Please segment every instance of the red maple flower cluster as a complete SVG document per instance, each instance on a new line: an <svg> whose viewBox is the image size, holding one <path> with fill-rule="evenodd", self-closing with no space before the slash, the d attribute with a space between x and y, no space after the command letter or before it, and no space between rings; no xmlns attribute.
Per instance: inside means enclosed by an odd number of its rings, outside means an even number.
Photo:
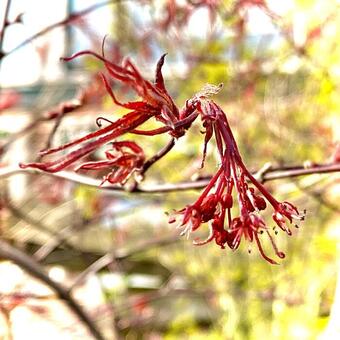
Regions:
<svg viewBox="0 0 340 340"><path fill-rule="evenodd" d="M63 58L67 61L83 55L90 55L102 61L111 77L120 81L127 85L136 92L141 99L140 101L122 103L117 100L106 78L102 73L103 82L114 103L131 111L121 118L98 130L83 137L70 142L59 147L41 151L42 156L48 155L77 145L81 145L79 148L54 161L39 163L20 164L22 168L32 167L49 172L57 172L67 167L86 155L90 154L99 147L119 137L128 132L139 134L148 134L153 135L173 130L173 135L178 136L184 133L183 129L189 127L193 119L186 122L181 122L180 113L167 91L165 87L161 70L164 62L165 55L162 56L158 63L156 70L156 75L154 84L144 79L136 68L129 59L125 60L123 66L119 66L109 61L103 56L97 54L91 51L82 51L69 58ZM140 126L152 117L164 124L159 130L149 131L134 130ZM131 158L131 153L135 153L135 158L140 158L140 151L134 144L123 145L130 148L130 154L126 157ZM77 169L89 168L85 164ZM111 156L107 155L108 159L112 161ZM120 156L120 163L124 157ZM123 176L125 181L127 176Z"/></svg>
<svg viewBox="0 0 340 340"><path fill-rule="evenodd" d="M182 235L196 231L204 223L208 223L210 230L209 236L204 240L195 240L193 244L202 245L214 240L223 249L226 244L233 250L237 249L240 244L242 237L247 241L251 242L255 241L262 257L273 265L277 263L267 256L264 252L259 235L266 232L276 255L280 258L284 258L285 254L278 249L270 232L259 212L267 208L266 200L274 209L272 217L277 226L291 236L291 231L287 223L291 223L295 220L303 220L304 218L292 204L287 202L278 202L260 182L256 180L246 167L243 162L225 114L219 106L210 100L202 99L197 107L201 115L206 134L203 156L204 161L207 144L214 134L220 158L221 164L218 170L195 203L184 208L173 215L170 222L175 222L177 215L181 215L181 221L179 226L183 228ZM239 216L233 218L232 213L235 200L238 204L239 210Z"/></svg>
<svg viewBox="0 0 340 340"><path fill-rule="evenodd" d="M111 142L111 149L105 152L106 160L84 163L77 166L75 170L99 170L108 168L109 172L103 179L103 183L107 181L112 184L123 184L135 173L142 169L145 159L143 149L133 141L117 141L116 139L127 133L150 136L166 133L175 138L182 137L197 117L201 117L205 131L205 136L202 166L203 166L208 143L214 135L221 163L218 170L195 203L191 204L173 214L169 222L174 222L179 214L181 218L180 225L183 229L182 234L189 234L200 228L202 224L208 223L210 233L205 241L194 240L194 244L201 245L213 240L223 248L227 245L233 250L237 249L241 242L242 238L249 242L255 242L263 258L271 263L277 263L265 254L260 239L260 234L266 233L277 256L282 259L285 254L278 250L271 234L259 212L266 209L268 202L274 210L273 221L290 236L291 232L287 224L304 218L293 205L287 202L278 202L248 170L243 162L226 116L220 107L209 98L220 90L221 86L208 86L186 102L182 110L178 109L165 87L162 71L165 55L161 57L157 65L154 83L144 79L138 70L130 60L126 59L121 66L111 62L103 56L90 51L83 51L63 60L67 61L83 55L90 55L102 61L109 75L127 85L140 97L139 101L123 103L117 100L106 77L102 75L104 86L114 103L131 111L116 121L110 121L101 117L96 120L99 127L97 131L58 147L42 151L41 155L48 155L75 146L75 150L54 161L37 163L21 164L22 168L30 167L49 172L57 172L67 167L107 143ZM162 124L160 128L146 131L137 128L152 117ZM236 209L234 202L238 205L239 216L232 216ZM101 120L105 120L109 124L101 128Z"/></svg>
<svg viewBox="0 0 340 340"><path fill-rule="evenodd" d="M140 170L145 160L145 155L143 149L133 141L117 141L111 143L112 147L111 149L105 152L107 160L87 162L82 164L75 169L76 171L81 169L88 170L99 170L109 168L110 170L109 174L103 177L102 185L106 181L113 184L118 183L124 184L134 172Z"/></svg>

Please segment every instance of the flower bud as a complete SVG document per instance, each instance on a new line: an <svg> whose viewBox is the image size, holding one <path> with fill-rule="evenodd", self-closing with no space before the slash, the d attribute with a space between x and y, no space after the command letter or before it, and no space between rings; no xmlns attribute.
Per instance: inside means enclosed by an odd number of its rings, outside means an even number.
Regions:
<svg viewBox="0 0 340 340"><path fill-rule="evenodd" d="M228 209L232 208L233 204L233 198L231 194L230 193L226 193L222 195L222 205L223 207Z"/></svg>
<svg viewBox="0 0 340 340"><path fill-rule="evenodd" d="M255 207L259 210L265 210L267 205L266 202L263 197L259 196L254 196L254 203Z"/></svg>

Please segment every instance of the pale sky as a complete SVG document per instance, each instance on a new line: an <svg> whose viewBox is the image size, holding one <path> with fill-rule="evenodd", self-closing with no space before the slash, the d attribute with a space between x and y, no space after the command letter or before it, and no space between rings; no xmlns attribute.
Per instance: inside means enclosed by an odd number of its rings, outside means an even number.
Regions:
<svg viewBox="0 0 340 340"><path fill-rule="evenodd" d="M33 84L42 78L43 76L44 80L55 81L59 79L63 75L62 68L59 58L64 55L64 36L63 29L57 29L37 40L32 44L27 45L3 60L0 76L1 85L7 87ZM8 30L4 45L5 51L14 47L23 40L50 24L63 19L66 14L66 0L51 1L41 0L13 0L10 17L14 17L19 13L24 12L24 25L15 25ZM275 30L268 17L258 9L252 9L249 16L248 26L253 35L273 33ZM206 10L200 9L191 17L188 29L186 33L190 36L200 37L204 37L209 27L209 21ZM110 12L104 7L91 13L91 22L99 24L94 26L99 37L103 37L110 29ZM291 9L293 1L289 0L282 1L276 0L267 1L273 9L279 13L283 14ZM44 49L44 46L48 46L47 62L43 70L42 69L37 49ZM98 2L97 0L90 0L86 1L77 1L77 11L86 8ZM82 34L77 34L78 43L81 47L86 46L86 41Z"/></svg>

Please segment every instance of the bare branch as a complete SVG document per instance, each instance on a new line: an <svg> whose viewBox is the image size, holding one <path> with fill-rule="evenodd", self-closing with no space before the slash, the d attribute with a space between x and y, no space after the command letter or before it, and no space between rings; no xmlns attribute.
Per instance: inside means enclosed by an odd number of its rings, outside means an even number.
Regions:
<svg viewBox="0 0 340 340"><path fill-rule="evenodd" d="M3 49L2 51L4 38L6 28L8 25L8 17L11 4L11 0L7 0L5 7L5 11L4 15L3 22L0 28L0 61L4 56Z"/></svg>
<svg viewBox="0 0 340 340"><path fill-rule="evenodd" d="M80 284L89 276L96 273L110 264L116 261L121 261L127 258L153 248L165 246L179 241L178 234L177 233L164 237L151 239L136 245L131 249L122 249L108 253L104 255L94 262L83 271L76 279L70 289L70 291L76 286Z"/></svg>
<svg viewBox="0 0 340 340"><path fill-rule="evenodd" d="M54 237L50 239L41 246L33 255L36 260L41 261L44 259L57 248L63 245L70 247L74 251L79 252L79 254L83 254L81 250L72 245L72 246L67 242L70 238L72 236L76 233L82 231L82 232L87 229L101 218L103 214L98 214L93 218L82 221L76 224L67 226L59 231L57 234L58 237Z"/></svg>
<svg viewBox="0 0 340 340"><path fill-rule="evenodd" d="M67 290L63 286L56 282L50 279L41 266L37 262L20 250L14 247L5 241L0 238L0 257L12 261L18 265L30 274L39 280L43 282L48 286L58 295L60 299L64 300L70 309L81 321L88 329L94 338L98 340L104 340L104 338L91 319L78 303L74 299Z"/></svg>
<svg viewBox="0 0 340 340"><path fill-rule="evenodd" d="M82 107L86 104L86 87L78 92L75 98L66 101L59 104L58 108L50 110L46 112L31 122L21 130L11 134L8 138L0 147L0 155L8 150L9 146L19 138L23 136L28 133L30 133L41 124L45 122L54 121L52 129L48 136L45 148L46 149L50 148L55 134L61 123L63 118L68 114L77 110Z"/></svg>
<svg viewBox="0 0 340 340"><path fill-rule="evenodd" d="M24 212L20 209L11 204L8 200L5 200L5 204L7 209L12 213L12 215L20 219L29 224L32 228L37 230L45 234L50 236L52 240L61 244L64 244L64 246L70 249L74 249L74 247L73 246L69 244L68 239L69 238L65 237L59 233L52 230L45 225L40 221L33 218Z"/></svg>
<svg viewBox="0 0 340 340"><path fill-rule="evenodd" d="M9 24L8 21L8 17L11 5L11 0L7 0L5 7L4 18L3 16L3 21L0 27L0 71L1 69L2 61L5 56L5 54L3 51L3 46L6 28L7 28ZM0 92L1 90L1 83L0 85ZM1 154L1 149L0 151L0 156Z"/></svg>
<svg viewBox="0 0 340 340"><path fill-rule="evenodd" d="M101 185L101 180L82 175L68 171L62 171L55 173L50 173L28 168L22 169L17 166L10 166L6 167L0 168L0 178L6 178L19 173L26 174L40 175L42 174L53 177L61 178L76 183L97 188L108 193L112 192L115 194L127 192L153 194L180 191L203 189L208 183L210 179L210 176L193 181L186 181L175 183L168 183L152 185L138 185L131 190L117 185ZM340 163L333 164L316 164L307 168L305 166L293 167L287 167L287 169L284 167L270 168L267 172L262 175L262 181L265 182L274 180L304 176L316 174L323 174L327 173L340 172ZM258 172L254 172L255 176Z"/></svg>
<svg viewBox="0 0 340 340"><path fill-rule="evenodd" d="M56 117L53 127L50 133L49 134L45 148L45 149L49 149L51 147L53 139L65 115L76 110L80 108L84 105L84 97L83 92L86 92L84 91L80 91L78 95L73 99L62 103L57 111L52 111L47 114L47 116L52 117Z"/></svg>
<svg viewBox="0 0 340 340"><path fill-rule="evenodd" d="M64 25L68 25L79 18L88 14L96 10L101 7L108 5L117 1L118 0L108 0L91 6L84 10L70 14L67 18L46 27L37 33L33 35L26 39L9 51L3 54L3 58L10 55L11 54L21 48L30 43L37 38L44 35L52 30L56 28Z"/></svg>

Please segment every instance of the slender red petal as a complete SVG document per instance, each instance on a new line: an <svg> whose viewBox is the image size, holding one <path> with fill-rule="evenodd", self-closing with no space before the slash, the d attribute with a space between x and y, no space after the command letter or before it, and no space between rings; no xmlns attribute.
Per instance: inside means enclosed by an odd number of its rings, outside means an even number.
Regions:
<svg viewBox="0 0 340 340"><path fill-rule="evenodd" d="M171 130L171 127L162 127L157 129L151 130L141 130L135 129L128 132L134 134L140 135L151 136L153 136L159 134L161 134L167 132Z"/></svg>
<svg viewBox="0 0 340 340"><path fill-rule="evenodd" d="M117 120L110 125L95 132L86 135L80 138L55 148L47 149L49 150L44 150L39 153L42 155L46 155L60 151L70 147L88 140L102 135L108 133L113 130L117 129L124 129L125 124L129 124L141 116L140 112L136 111L132 111L121 118Z"/></svg>
<svg viewBox="0 0 340 340"><path fill-rule="evenodd" d="M162 73L162 69L165 59L165 58L167 54L163 54L159 60L157 64L156 70L155 81L155 85L160 89L164 91L166 91L165 85L164 83L164 79Z"/></svg>
<svg viewBox="0 0 340 340"><path fill-rule="evenodd" d="M61 60L66 61L70 61L79 57L79 56L90 55L102 61L106 64L113 70L115 70L115 72L122 73L124 74L126 71L125 69L111 62L100 55L92 51L88 50L84 50L76 53L69 57L62 57Z"/></svg>
<svg viewBox="0 0 340 340"><path fill-rule="evenodd" d="M146 110L149 108L147 103L140 101L124 103L119 102L116 98L105 76L101 73L100 75L102 79L106 89L113 101L117 105L128 109L139 110L143 109Z"/></svg>
<svg viewBox="0 0 340 340"><path fill-rule="evenodd" d="M267 261L272 264L278 265L278 263L272 259L270 258L265 254L260 241L258 237L258 234L256 233L254 233L256 242L260 253L263 258Z"/></svg>
<svg viewBox="0 0 340 340"><path fill-rule="evenodd" d="M20 164L20 168L25 168L30 167L35 168L49 172L57 172L63 169L77 160L90 153L102 145L124 134L130 130L142 124L146 121L152 116L144 114L139 114L131 121L130 119L128 125L124 125L108 134L86 144L79 149L74 151L59 159L55 161L43 163L36 163Z"/></svg>
<svg viewBox="0 0 340 340"><path fill-rule="evenodd" d="M114 160L102 160L104 161L99 161L87 162L80 165L74 169L75 171L82 170L98 170L109 167L114 165L116 161Z"/></svg>

